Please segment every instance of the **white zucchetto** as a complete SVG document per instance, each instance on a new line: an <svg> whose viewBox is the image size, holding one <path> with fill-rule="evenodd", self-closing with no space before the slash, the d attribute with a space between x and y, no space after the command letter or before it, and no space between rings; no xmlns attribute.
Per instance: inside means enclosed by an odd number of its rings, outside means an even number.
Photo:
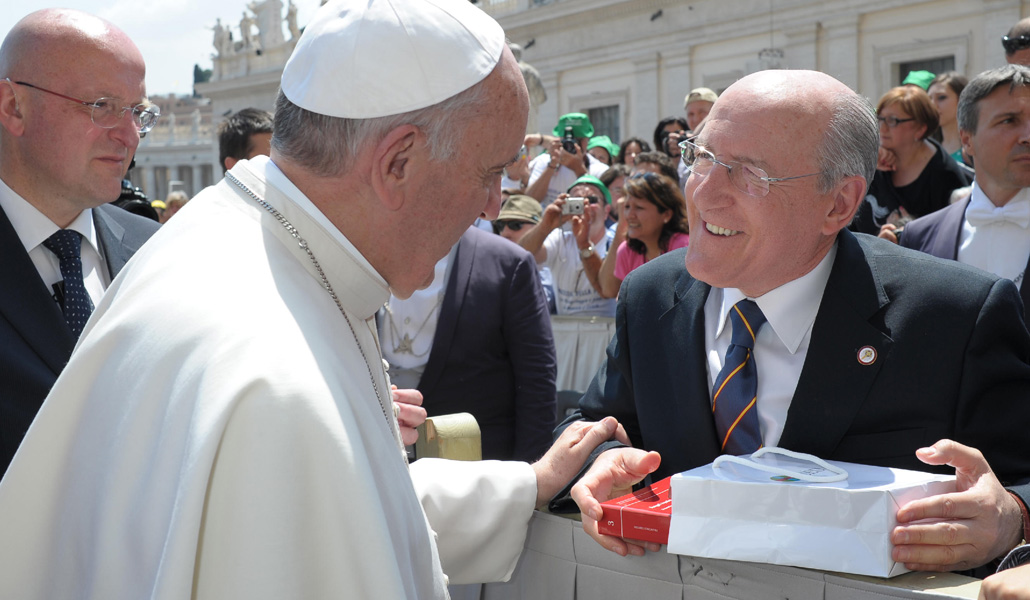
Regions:
<svg viewBox="0 0 1030 600"><path fill-rule="evenodd" d="M471 87L485 78L499 62L505 43L504 31L496 21L467 0L332 0L320 8L305 29L284 69L281 82L282 91L291 102L309 111L339 118L364 119L394 115L432 106Z"/></svg>

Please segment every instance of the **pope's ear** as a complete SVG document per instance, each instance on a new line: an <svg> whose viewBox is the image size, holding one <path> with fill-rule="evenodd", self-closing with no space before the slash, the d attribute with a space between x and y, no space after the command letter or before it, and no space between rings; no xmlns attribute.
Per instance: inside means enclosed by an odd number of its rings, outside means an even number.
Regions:
<svg viewBox="0 0 1030 600"><path fill-rule="evenodd" d="M409 123L397 127L386 134L373 150L372 161L371 184L378 197L391 210L397 210L403 205L406 194L413 192L415 163L420 157L420 147L424 145L424 136L419 128Z"/></svg>
<svg viewBox="0 0 1030 600"><path fill-rule="evenodd" d="M16 136L21 136L24 132L24 121L17 98L14 92L14 84L9 81L4 80L0 80L0 123L7 131Z"/></svg>
<svg viewBox="0 0 1030 600"><path fill-rule="evenodd" d="M850 223L865 197L867 186L865 179L859 176L852 176L844 179L836 185L832 194L833 203L824 223L824 234L829 235L835 235Z"/></svg>

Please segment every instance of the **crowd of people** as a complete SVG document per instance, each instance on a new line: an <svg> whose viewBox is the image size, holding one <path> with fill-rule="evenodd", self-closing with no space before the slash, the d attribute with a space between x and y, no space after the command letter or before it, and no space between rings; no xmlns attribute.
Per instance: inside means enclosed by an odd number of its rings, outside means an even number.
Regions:
<svg viewBox="0 0 1030 600"><path fill-rule="evenodd" d="M658 121L651 138L612 139L581 112L562 115L550 132L525 132L530 96L499 24L464 0L372 2L334 0L318 11L285 67L274 113L245 108L224 121L218 131L224 179L193 198L170 195L148 220L115 205L139 140L161 116L145 95L143 56L116 25L79 11L46 8L21 20L0 44L0 240L5 293L0 296L0 455L0 597L272 597L353 593L370 597L445 598L447 584L506 579L515 567L534 507L579 511L588 534L614 553L641 555L658 545L599 534L600 502L627 488L763 446L780 446L836 460L958 474L957 491L906 503L891 536L894 559L915 570L964 570L984 577L984 597L1029 597L1030 473L1030 337L1025 324L1030 254L1030 67L1030 19L1019 22L1001 39L1010 64L975 74L914 72L874 105L826 73L782 70L752 73L720 92L698 87L684 97L683 113ZM568 419L556 414L555 352L550 315L614 318L616 332L594 379ZM427 416L470 411L481 426L484 463L408 459L404 449ZM402 39L417 46L416 59L382 69L382 52ZM337 60L359 30L371 41L347 61ZM448 84L412 90L416 76ZM430 19L440 28L408 28Z"/></svg>

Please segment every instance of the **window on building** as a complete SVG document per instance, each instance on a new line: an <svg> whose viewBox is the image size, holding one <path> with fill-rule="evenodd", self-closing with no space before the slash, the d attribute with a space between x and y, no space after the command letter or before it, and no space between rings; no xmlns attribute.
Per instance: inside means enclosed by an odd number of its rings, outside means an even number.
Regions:
<svg viewBox="0 0 1030 600"><path fill-rule="evenodd" d="M955 70L955 56L946 56L942 57L899 63L898 70L898 77L896 85L901 85L906 76L912 71L923 70L936 74Z"/></svg>
<svg viewBox="0 0 1030 600"><path fill-rule="evenodd" d="M586 113L594 127L595 135L607 135L614 143L619 143L621 139L621 135L619 117L619 105L612 105L587 109Z"/></svg>

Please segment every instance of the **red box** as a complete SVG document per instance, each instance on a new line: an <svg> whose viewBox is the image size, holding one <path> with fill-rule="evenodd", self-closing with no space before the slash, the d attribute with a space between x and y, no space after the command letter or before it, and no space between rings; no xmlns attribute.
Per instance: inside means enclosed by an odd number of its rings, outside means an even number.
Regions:
<svg viewBox="0 0 1030 600"><path fill-rule="evenodd" d="M664 544L668 544L672 507L672 503L669 477L625 496L601 503L604 515L598 525L600 533L633 540L650 541Z"/></svg>

